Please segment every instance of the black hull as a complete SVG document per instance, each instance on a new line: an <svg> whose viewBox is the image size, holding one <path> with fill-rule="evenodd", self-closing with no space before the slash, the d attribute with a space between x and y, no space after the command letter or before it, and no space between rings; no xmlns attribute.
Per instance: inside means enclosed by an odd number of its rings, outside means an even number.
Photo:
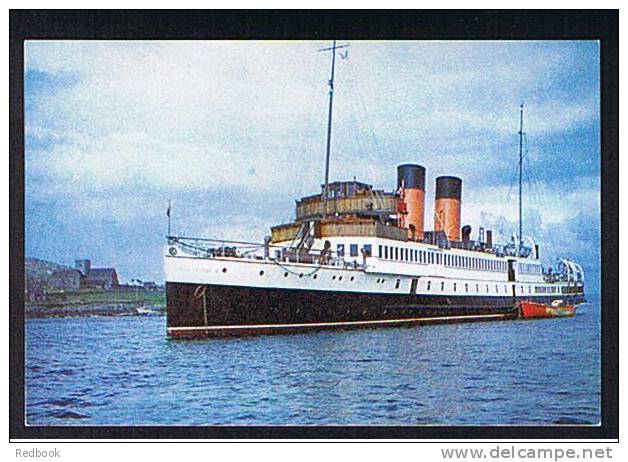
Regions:
<svg viewBox="0 0 628 462"><path fill-rule="evenodd" d="M317 329L398 326L431 323L501 320L518 318L516 304L524 298L505 297L396 294L382 293L378 294L334 291L277 289L234 286L204 285L167 282L167 323L169 336L220 336L283 333ZM583 295L560 296L567 303L584 303ZM547 297L524 297L528 300L550 303L553 298Z"/></svg>

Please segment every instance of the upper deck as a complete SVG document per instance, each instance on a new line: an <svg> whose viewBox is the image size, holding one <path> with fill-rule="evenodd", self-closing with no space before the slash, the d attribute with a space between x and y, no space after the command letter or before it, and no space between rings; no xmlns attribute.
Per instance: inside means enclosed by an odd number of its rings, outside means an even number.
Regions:
<svg viewBox="0 0 628 462"><path fill-rule="evenodd" d="M357 215L366 216L377 216L393 214L397 212L400 198L398 194L381 190L375 190L370 184L355 181L336 182L329 184L329 196L327 201L324 200L324 190L319 194L304 197L296 202L296 221L322 218L328 216Z"/></svg>

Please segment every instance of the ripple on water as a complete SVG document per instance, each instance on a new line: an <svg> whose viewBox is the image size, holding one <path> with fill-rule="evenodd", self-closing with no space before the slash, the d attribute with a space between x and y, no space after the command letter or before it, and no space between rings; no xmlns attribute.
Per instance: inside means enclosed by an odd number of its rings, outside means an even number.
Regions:
<svg viewBox="0 0 628 462"><path fill-rule="evenodd" d="M48 416L52 417L56 419L65 420L77 420L88 419L90 416L86 414L79 413L74 411L66 410L56 410L48 412Z"/></svg>
<svg viewBox="0 0 628 462"><path fill-rule="evenodd" d="M26 412L28 424L55 425L138 425L144 423L188 425L228 424L241 425L305 425L364 424L369 425L484 424L596 425L600 420L600 392L599 323L597 310L586 310L575 329L573 319L552 323L491 323L321 333L222 340L175 341L164 339L165 317L64 319L29 320L26 325ZM540 353L531 358L530 349ZM570 354L579 350L588 354Z"/></svg>

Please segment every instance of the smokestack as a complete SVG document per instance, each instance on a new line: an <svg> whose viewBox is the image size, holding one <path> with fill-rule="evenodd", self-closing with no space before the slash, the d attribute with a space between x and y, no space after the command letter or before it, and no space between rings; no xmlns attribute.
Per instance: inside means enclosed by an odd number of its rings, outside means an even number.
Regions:
<svg viewBox="0 0 628 462"><path fill-rule="evenodd" d="M435 210L435 216L434 231L444 231L450 241L460 241L461 201L462 179L451 176L441 176L436 179Z"/></svg>
<svg viewBox="0 0 628 462"><path fill-rule="evenodd" d="M403 227L408 228L408 236L412 239L422 240L424 236L424 219L425 197L425 167L414 164L404 164L397 167L398 181L398 189L403 188L403 199L407 213L400 224Z"/></svg>

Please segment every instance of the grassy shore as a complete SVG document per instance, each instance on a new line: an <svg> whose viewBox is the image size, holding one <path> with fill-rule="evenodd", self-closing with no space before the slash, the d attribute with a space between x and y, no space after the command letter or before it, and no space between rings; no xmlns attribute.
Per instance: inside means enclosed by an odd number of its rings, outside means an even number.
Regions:
<svg viewBox="0 0 628 462"><path fill-rule="evenodd" d="M166 303L164 291L147 291L139 289L115 289L111 290L91 289L83 289L79 290L47 292L45 300L30 301L26 303L26 316L30 318L51 317L100 316L110 316L156 314L164 313Z"/></svg>

